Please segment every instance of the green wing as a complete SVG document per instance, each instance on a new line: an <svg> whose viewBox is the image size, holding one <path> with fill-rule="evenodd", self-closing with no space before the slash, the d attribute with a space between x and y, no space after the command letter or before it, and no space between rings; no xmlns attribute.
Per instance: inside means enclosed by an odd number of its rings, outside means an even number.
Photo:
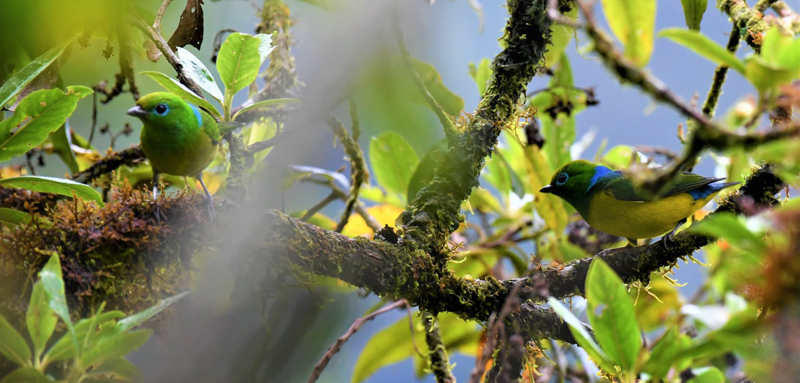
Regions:
<svg viewBox="0 0 800 383"><path fill-rule="evenodd" d="M216 120L208 113L205 110L201 109L202 121L203 121L202 128L205 133L209 136L214 144L219 143L221 136Z"/></svg>
<svg viewBox="0 0 800 383"><path fill-rule="evenodd" d="M683 172L679 177L677 183L670 188L661 198L692 191L717 181L723 180L725 178L718 178L706 177L691 173ZM634 201L642 202L647 200L643 194L635 190L632 183L628 178L620 177L612 180L605 185L603 189L610 191L616 199L626 201Z"/></svg>

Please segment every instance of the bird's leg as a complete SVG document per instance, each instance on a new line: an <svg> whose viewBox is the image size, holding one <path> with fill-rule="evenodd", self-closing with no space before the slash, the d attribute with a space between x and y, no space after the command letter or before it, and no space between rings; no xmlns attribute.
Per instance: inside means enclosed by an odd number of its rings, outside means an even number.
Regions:
<svg viewBox="0 0 800 383"><path fill-rule="evenodd" d="M626 247L634 247L638 246L638 239L632 238L626 238L628 241L628 245L627 243Z"/></svg>
<svg viewBox="0 0 800 383"><path fill-rule="evenodd" d="M155 215L158 223L161 223L161 217L158 199L159 189L160 173L153 168L153 175L152 179L153 187L153 201L155 208Z"/></svg>
<svg viewBox="0 0 800 383"><path fill-rule="evenodd" d="M214 213L213 198L209 191L208 190L202 178L202 171L195 176L200 183L203 189L205 197L208 203L208 210L209 214L212 219L214 218Z"/></svg>
<svg viewBox="0 0 800 383"><path fill-rule="evenodd" d="M685 219L680 220L673 229L672 231L663 236L661 241L666 249L668 250L669 248L669 242L672 242L672 238L680 227L687 221L687 218L683 218Z"/></svg>

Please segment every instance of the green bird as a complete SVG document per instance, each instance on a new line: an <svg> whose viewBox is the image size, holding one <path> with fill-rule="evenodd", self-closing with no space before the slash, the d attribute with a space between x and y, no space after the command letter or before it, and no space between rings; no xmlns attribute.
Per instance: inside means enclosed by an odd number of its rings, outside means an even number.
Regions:
<svg viewBox="0 0 800 383"><path fill-rule="evenodd" d="M209 212L213 217L213 205L212 197L202 179L202 172L213 160L219 148L221 135L216 120L204 110L171 93L165 92L154 92L139 98L135 106L129 109L126 113L141 120L143 125L140 137L142 150L149 161L153 170L153 197L157 198L160 172L178 176L194 176L200 182L209 205Z"/></svg>
<svg viewBox="0 0 800 383"><path fill-rule="evenodd" d="M587 223L596 229L609 234L627 238L633 246L638 239L655 237L668 232L663 239L665 246L686 219L704 206L723 189L738 184L739 182L717 183L725 178L712 178L686 172L680 174L676 183L660 198L649 200L635 190L633 183L620 172L583 160L575 160L562 165L553 175L549 185L544 186L539 192L554 194L565 200L575 208Z"/></svg>

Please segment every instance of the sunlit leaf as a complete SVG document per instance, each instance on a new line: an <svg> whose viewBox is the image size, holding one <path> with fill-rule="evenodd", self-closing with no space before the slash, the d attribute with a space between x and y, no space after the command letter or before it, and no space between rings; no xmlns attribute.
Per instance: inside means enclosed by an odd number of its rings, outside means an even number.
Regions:
<svg viewBox="0 0 800 383"><path fill-rule="evenodd" d="M568 222L568 215L563 201L558 197L548 193L542 193L538 191L550 182L552 172L538 147L533 145L525 147L526 160L526 164L529 176L530 187L534 192L534 205L538 214L542 217L549 228L558 236L564 231Z"/></svg>
<svg viewBox="0 0 800 383"><path fill-rule="evenodd" d="M649 357L642 368L642 371L650 374L653 378L658 379L664 378L671 368L676 367L679 371L684 368L682 365L686 359L682 353L689 347L690 341L686 335L680 333L678 327L673 327L666 332L655 345L649 353Z"/></svg>
<svg viewBox="0 0 800 383"><path fill-rule="evenodd" d="M693 377L686 382L688 383L724 383L726 380L724 374L718 369L714 367L704 367L702 368L695 368L691 370Z"/></svg>
<svg viewBox="0 0 800 383"><path fill-rule="evenodd" d="M69 333L64 335L50 347L44 357L47 362L54 362L73 358L75 354L75 350L71 342L71 336ZM77 338L83 339L86 335L93 323L97 326L112 320L125 317L124 313L120 311L107 311L93 317L83 319L78 321L74 326L75 333Z"/></svg>
<svg viewBox="0 0 800 383"><path fill-rule="evenodd" d="M395 206L386 204L373 206L366 209L370 216L376 220L382 227L386 225L395 226L395 220L403 211L402 209ZM374 232L366 223L361 215L354 213L349 219L347 225L342 229L342 234L352 237L363 236L367 236L371 238Z"/></svg>
<svg viewBox="0 0 800 383"><path fill-rule="evenodd" d="M714 214L691 226L691 231L719 238L723 238L732 245L748 250L760 252L766 249L766 245L762 239L762 234L753 232L747 226L746 218L739 217L731 213L722 213Z"/></svg>
<svg viewBox="0 0 800 383"><path fill-rule="evenodd" d="M587 352L594 362L598 364L604 371L615 371L614 366L606 354L595 341L591 334L590 334L583 325L575 316L563 303L551 297L547 301L552 308L561 318L568 325L573 336L576 340L579 346Z"/></svg>
<svg viewBox="0 0 800 383"><path fill-rule="evenodd" d="M94 189L84 184L65 179L59 178L40 176L21 176L9 178L0 179L0 186L12 188L17 188L46 193L56 194L71 197L76 196L81 199L92 201L96 202L99 206L104 206L101 195Z"/></svg>
<svg viewBox="0 0 800 383"><path fill-rule="evenodd" d="M28 331L34 347L34 354L37 358L41 355L57 324L58 317L49 305L47 297L41 282L34 283L34 285L26 316L26 323Z"/></svg>
<svg viewBox="0 0 800 383"><path fill-rule="evenodd" d="M13 115L0 123L0 163L28 151L44 142L50 134L62 126L75 109L79 100L91 94L92 89L81 86L69 86L66 93L58 89L38 90L25 97L17 106Z"/></svg>
<svg viewBox="0 0 800 383"><path fill-rule="evenodd" d="M4 317L0 314L0 354L4 355L9 360L21 366L26 366L31 364L31 352L25 340Z"/></svg>
<svg viewBox="0 0 800 383"><path fill-rule="evenodd" d="M125 318L117 322L117 327L119 331L124 332L129 330L137 326L146 321L189 294L189 290L161 300L151 307Z"/></svg>
<svg viewBox="0 0 800 383"><path fill-rule="evenodd" d="M635 317L632 303L629 299L624 284L617 274L600 258L595 258L590 266L586 280L586 286L587 314L598 342L611 360L627 372L632 372L642 345L640 330Z"/></svg>
<svg viewBox="0 0 800 383"><path fill-rule="evenodd" d="M101 339L83 352L80 357L80 365L88 367L102 364L107 360L118 359L139 348L147 341L152 333L151 329L117 333Z"/></svg>
<svg viewBox="0 0 800 383"><path fill-rule="evenodd" d="M745 73L745 64L724 47L719 45L709 38L701 33L696 31L687 30L680 28L668 28L659 32L658 36L667 38L685 47L690 49L699 55L719 65L725 65L743 74Z"/></svg>
<svg viewBox="0 0 800 383"><path fill-rule="evenodd" d="M179 82L163 73L154 71L139 72L148 76L155 81L165 89L181 97L187 101L202 108L218 118L222 117L221 116L218 110L206 100L197 96L197 95Z"/></svg>
<svg viewBox="0 0 800 383"><path fill-rule="evenodd" d="M59 254L54 251L46 264L39 273L40 280L47 297L48 304L67 326L74 350L79 350L79 346L77 342L77 337L70 318L66 300L64 283L62 277L62 273Z"/></svg>
<svg viewBox="0 0 800 383"><path fill-rule="evenodd" d="M68 135L70 130L67 123L66 123L57 130L49 135L48 139L53 145L53 149L67 167L72 175L80 171L80 167L72 150L69 136Z"/></svg>
<svg viewBox="0 0 800 383"><path fill-rule="evenodd" d="M409 143L399 134L394 132L386 132L370 140L369 149L369 156L372 168L375 178L379 185L383 187L388 191L401 194L405 194L408 190L409 184L414 172L419 164L419 159L416 153Z"/></svg>
<svg viewBox="0 0 800 383"><path fill-rule="evenodd" d="M40 74L54 61L63 53L65 48L72 40L68 40L58 46L52 48L35 59L17 71L0 86L0 107L4 106L23 89Z"/></svg>
<svg viewBox="0 0 800 383"><path fill-rule="evenodd" d="M441 163L447 150L447 139L442 139L429 150L417 166L409 182L407 195L409 201L413 199L421 188L428 184L432 181L435 174L435 169L437 165Z"/></svg>
<svg viewBox="0 0 800 383"><path fill-rule="evenodd" d="M2 379L0 383L39 383L52 382L52 380L50 379L37 369L33 367L20 367L9 374Z"/></svg>
<svg viewBox="0 0 800 383"><path fill-rule="evenodd" d="M301 103L301 99L291 98L281 98L279 99L273 99L263 100L252 104L238 111L234 114L232 119L235 120L240 115L255 109L267 107L276 105L291 104Z"/></svg>
<svg viewBox="0 0 800 383"><path fill-rule="evenodd" d="M439 73L433 65L427 63L417 59L413 59L413 65L415 70L419 75L423 81L428 91L447 114L454 116L458 116L464 108L464 101L459 96L448 89L444 84ZM413 98L418 101L424 102L421 98Z"/></svg>
<svg viewBox="0 0 800 383"><path fill-rule="evenodd" d="M269 35L261 34L253 36L236 32L230 34L220 48L217 64L217 69L225 88L226 95L232 95L249 86L256 78L260 67L274 47L271 46L271 39Z"/></svg>
<svg viewBox="0 0 800 383"><path fill-rule="evenodd" d="M557 65L570 41L575 35L575 30L571 27L566 25L554 23L551 27L552 31L551 41L551 45L548 45L545 55L545 64L549 69L556 65ZM574 20L577 16L577 7L574 7L567 13L563 15Z"/></svg>
<svg viewBox="0 0 800 383"><path fill-rule="evenodd" d="M637 66L644 67L649 60L653 49L653 34L655 25L656 7L656 0L602 0L604 14L613 33L624 47L624 56Z"/></svg>
<svg viewBox="0 0 800 383"><path fill-rule="evenodd" d="M32 218L30 214L19 210L8 208L0 208L0 223L10 227L29 222Z"/></svg>
<svg viewBox="0 0 800 383"><path fill-rule="evenodd" d="M483 58L476 66L473 62L469 64L469 73L472 78L478 87L479 95L483 95L486 89L487 83L490 79L492 75L491 62L488 58Z"/></svg>
<svg viewBox="0 0 800 383"><path fill-rule="evenodd" d="M223 99L223 96L213 76L200 59L184 48L177 47L176 53L182 65L187 76L193 80L204 90L221 103Z"/></svg>
<svg viewBox="0 0 800 383"><path fill-rule="evenodd" d="M685 20L686 24L689 29L699 31L701 22L704 14L707 8L707 0L681 0L684 12Z"/></svg>

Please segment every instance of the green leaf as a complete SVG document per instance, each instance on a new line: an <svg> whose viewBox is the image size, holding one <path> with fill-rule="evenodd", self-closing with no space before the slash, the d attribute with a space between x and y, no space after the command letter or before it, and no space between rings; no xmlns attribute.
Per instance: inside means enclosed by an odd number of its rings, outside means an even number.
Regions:
<svg viewBox="0 0 800 383"><path fill-rule="evenodd" d="M7 103L48 67L54 61L63 53L65 48L72 40L67 40L62 45L52 48L35 59L16 72L0 86L0 107L3 107Z"/></svg>
<svg viewBox="0 0 800 383"><path fill-rule="evenodd" d="M797 77L796 70L782 67L773 62L768 62L758 56L751 56L745 60L745 76L751 84L752 84L762 93L788 83L792 80Z"/></svg>
<svg viewBox="0 0 800 383"><path fill-rule="evenodd" d="M716 64L727 66L745 75L745 64L725 48L719 45L709 38L701 33L696 31L692 31L679 28L668 28L659 32L658 36L667 38L691 50Z"/></svg>
<svg viewBox="0 0 800 383"><path fill-rule="evenodd" d="M441 140L429 150L419 163L409 181L407 196L409 201L412 200L420 189L432 181L435 174L435 166L441 162L448 147L448 142L446 138Z"/></svg>
<svg viewBox="0 0 800 383"><path fill-rule="evenodd" d="M723 383L726 381L723 373L718 369L714 367L704 367L702 368L695 368L691 370L694 377L688 380L687 383Z"/></svg>
<svg viewBox="0 0 800 383"><path fill-rule="evenodd" d="M414 348L415 344L425 353L425 330L419 317L413 318L414 328L412 339L408 318L404 316L393 324L373 335L364 347L353 369L352 383L360 383L382 368L401 361L413 356L416 359L420 359ZM444 345L448 350L457 349L465 345L475 346L480 336L480 330L472 323L463 321L454 314L441 313L438 320L442 335Z"/></svg>
<svg viewBox="0 0 800 383"><path fill-rule="evenodd" d="M402 194L406 193L412 176L419 163L418 157L416 153L409 143L399 134L394 132L386 132L376 137L371 137L369 148L369 155L374 175L376 180L380 186L384 187L387 191Z"/></svg>
<svg viewBox="0 0 800 383"><path fill-rule="evenodd" d="M591 334L587 331L585 327L563 303L551 297L547 300L551 307L562 319L569 327L572 334L579 346L583 348L592 359L602 369L607 372L615 372L614 366L606 354L595 341Z"/></svg>
<svg viewBox="0 0 800 383"><path fill-rule="evenodd" d="M485 92L487 83L490 79L492 75L491 62L488 58L484 58L479 62L477 66L473 63L469 63L469 73L472 78L476 84L478 88L479 94L481 97Z"/></svg>
<svg viewBox="0 0 800 383"><path fill-rule="evenodd" d="M0 223L10 227L29 222L32 218L30 214L15 209L5 208L0 208Z"/></svg>
<svg viewBox="0 0 800 383"><path fill-rule="evenodd" d="M49 305L47 297L41 282L34 283L34 285L26 316L26 322L29 334L34 346L34 355L37 359L41 355L48 341L54 332L58 318L52 309Z"/></svg>
<svg viewBox="0 0 800 383"><path fill-rule="evenodd" d="M62 126L75 109L78 101L92 93L92 89L81 86L69 86L66 93L58 89L40 90L33 92L20 101L13 115L0 123L0 162L5 161L15 156L26 152L44 142L50 134Z"/></svg>
<svg viewBox="0 0 800 383"><path fill-rule="evenodd" d="M91 372L84 374L87 376L108 376L112 377L116 380L129 381L141 381L141 372L135 365L123 358L109 359L91 371Z"/></svg>
<svg viewBox="0 0 800 383"><path fill-rule="evenodd" d="M186 292L180 293L162 300L161 300L153 306L123 319L117 322L117 329L123 332L127 331L137 326L151 318L190 293Z"/></svg>
<svg viewBox="0 0 800 383"><path fill-rule="evenodd" d="M239 110L239 111L234 114L232 120L236 120L237 117L242 114L258 108L260 108L277 105L287 104L291 104L300 103L302 100L295 98L281 98L279 99L272 99L264 100L257 102Z"/></svg>
<svg viewBox="0 0 800 383"><path fill-rule="evenodd" d="M729 242L732 246L760 253L766 250L767 246L762 239L763 234L753 232L748 226L746 218L737 216L732 213L723 212L711 215L691 226L689 230L698 233L718 238L722 238Z"/></svg>
<svg viewBox="0 0 800 383"><path fill-rule="evenodd" d="M145 71L139 73L147 75L165 89L181 97L187 101L200 107L206 110L218 118L222 117L217 109L205 99L199 97L193 92L176 80L163 73L154 71Z"/></svg>
<svg viewBox="0 0 800 383"><path fill-rule="evenodd" d="M707 8L707 0L681 0L684 12L685 20L687 27L692 30L699 31L701 22L704 14Z"/></svg>
<svg viewBox="0 0 800 383"><path fill-rule="evenodd" d="M69 131L68 124L65 123L57 130L49 135L48 139L53 144L53 149L68 168L71 174L74 174L80 171L80 169L70 144L70 138L68 135Z"/></svg>
<svg viewBox="0 0 800 383"><path fill-rule="evenodd" d="M550 178L552 174L552 170L548 165L540 149L534 145L525 147L526 167L529 176L530 188L533 192L534 196L534 206L538 214L545 220L545 224L558 236L562 234L567 225L569 218L564 202L558 197L548 193L542 193L538 191L550 182Z"/></svg>
<svg viewBox="0 0 800 383"><path fill-rule="evenodd" d="M0 179L0 186L14 188L26 189L39 192L55 194L71 197L76 196L79 198L96 202L100 207L104 206L101 195L93 188L77 182L65 179L59 178L40 176L19 176L4 179Z"/></svg>
<svg viewBox="0 0 800 383"><path fill-rule="evenodd" d="M550 27L552 28L551 45L547 45L547 51L545 54L545 59L544 63L549 69L559 63L564 52L570 41L576 34L575 29L569 26L560 24L554 24ZM573 7L570 11L563 15L573 20L577 19L577 7Z"/></svg>
<svg viewBox="0 0 800 383"><path fill-rule="evenodd" d="M448 115L455 116L459 116L464 108L464 101L459 96L448 89L443 83L440 75L434 66L418 59L412 58L414 68L423 81L428 91ZM414 100L419 100L423 102L422 98L414 98Z"/></svg>
<svg viewBox="0 0 800 383"><path fill-rule="evenodd" d="M217 61L217 68L225 88L226 95L230 94L230 96L247 87L255 80L261 65L273 48L271 44L271 36L263 34L253 36L236 32L229 35L221 46Z"/></svg>
<svg viewBox="0 0 800 383"><path fill-rule="evenodd" d="M678 327L673 327L667 331L655 345L651 351L647 360L642 368L642 371L650 374L654 381L665 378L670 369L681 364L686 358L683 357L684 351L690 346L690 339L685 335L680 333Z"/></svg>
<svg viewBox="0 0 800 383"><path fill-rule="evenodd" d="M29 366L31 363L31 351L23 337L14 328L1 314L0 317L0 353L4 355L7 359L21 366Z"/></svg>
<svg viewBox="0 0 800 383"><path fill-rule="evenodd" d="M184 73L193 80L204 90L218 101L221 103L223 99L223 95L215 81L213 76L200 59L184 48L178 47L176 53L184 69Z"/></svg>
<svg viewBox="0 0 800 383"><path fill-rule="evenodd" d="M525 195L525 188L522 181L519 176L514 170L509 163L504 157L499 149L498 151L495 151L494 155L498 157L500 161L505 167L510 178L510 183L511 191L521 198Z"/></svg>
<svg viewBox="0 0 800 383"><path fill-rule="evenodd" d="M656 0L602 0L604 14L613 33L624 47L624 56L638 67L644 67L649 60L653 49L653 34L655 25L656 5Z"/></svg>
<svg viewBox="0 0 800 383"><path fill-rule="evenodd" d="M600 258L595 258L590 266L586 280L587 315L594 331L597 341L613 362L621 367L624 371L633 373L637 358L642 346L640 330L635 318L633 305L628 296L624 284L617 274Z"/></svg>
<svg viewBox="0 0 800 383"><path fill-rule="evenodd" d="M35 368L33 367L20 367L9 374L2 379L0 383L38 383L53 382L49 378Z"/></svg>
<svg viewBox="0 0 800 383"><path fill-rule="evenodd" d="M98 315L78 321L74 326L75 333L77 338L84 338L92 325L97 326L112 320L124 317L124 313L120 311L108 311ZM52 362L64 360L74 357L75 351L71 342L71 336L69 333L63 335L47 352L44 357L45 362Z"/></svg>
<svg viewBox="0 0 800 383"><path fill-rule="evenodd" d="M128 332L114 333L114 334L100 339L97 343L85 350L80 357L80 365L86 367L98 365L103 363L108 360L117 359L122 357L142 346L149 338L153 330L147 329Z"/></svg>
<svg viewBox="0 0 800 383"><path fill-rule="evenodd" d="M59 317L64 321L68 328L73 344L74 350L79 350L77 339L70 317L65 295L65 290L60 263L60 258L58 252L53 252L47 263L39 273L40 281L43 287L47 297L48 304Z"/></svg>

